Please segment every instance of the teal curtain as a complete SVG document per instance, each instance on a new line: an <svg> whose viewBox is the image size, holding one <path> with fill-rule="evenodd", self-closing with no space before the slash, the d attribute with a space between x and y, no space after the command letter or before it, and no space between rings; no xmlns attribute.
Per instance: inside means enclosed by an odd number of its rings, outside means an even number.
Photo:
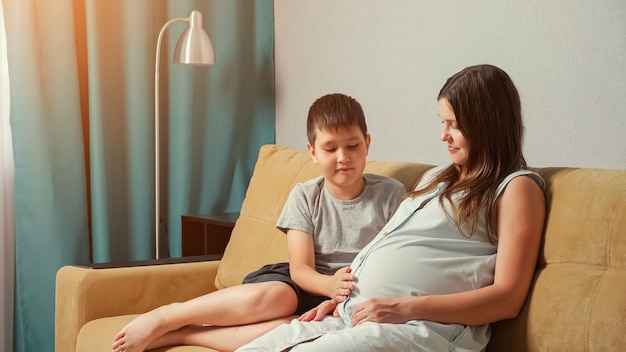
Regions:
<svg viewBox="0 0 626 352"><path fill-rule="evenodd" d="M10 117L15 164L14 187L16 262L14 341L14 351L53 351L54 331L54 284L56 271L62 264L89 261L86 183L79 96L74 37L71 1L40 2L3 0L6 30L11 102Z"/></svg>
<svg viewBox="0 0 626 352"><path fill-rule="evenodd" d="M63 265L90 262L117 262L153 258L155 249L154 230L154 75L156 40L161 27L172 17L187 17L194 8L203 14L203 26L212 40L216 55L216 64L208 67L190 67L170 64L176 39L185 27L185 23L174 23L168 28L161 50L160 75L160 182L163 256L181 256L181 215L239 210L261 145L274 142L273 1L219 0L2 0L6 22L9 71L11 79L11 120L15 165L16 285L15 326L15 351L54 351L54 290L56 271Z"/></svg>

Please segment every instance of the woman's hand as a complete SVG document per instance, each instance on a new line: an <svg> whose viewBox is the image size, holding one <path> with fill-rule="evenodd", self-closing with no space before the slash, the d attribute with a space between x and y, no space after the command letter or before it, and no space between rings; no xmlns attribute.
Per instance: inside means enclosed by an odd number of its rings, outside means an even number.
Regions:
<svg viewBox="0 0 626 352"><path fill-rule="evenodd" d="M337 303L333 300L326 300L321 303L316 307L306 312L297 318L300 321L306 322L309 321L320 321L324 317L332 312L334 317L338 317L337 307Z"/></svg>
<svg viewBox="0 0 626 352"><path fill-rule="evenodd" d="M351 267L344 267L337 270L330 280L330 288L329 292L331 293L330 298L336 302L336 303L340 303L346 300L355 286L354 281L355 277L351 273Z"/></svg>
<svg viewBox="0 0 626 352"><path fill-rule="evenodd" d="M404 323L411 320L406 314L410 311L408 304L408 300L403 298L372 298L359 305L354 311L351 317L351 325L355 326L367 321L381 323L396 323L394 324Z"/></svg>

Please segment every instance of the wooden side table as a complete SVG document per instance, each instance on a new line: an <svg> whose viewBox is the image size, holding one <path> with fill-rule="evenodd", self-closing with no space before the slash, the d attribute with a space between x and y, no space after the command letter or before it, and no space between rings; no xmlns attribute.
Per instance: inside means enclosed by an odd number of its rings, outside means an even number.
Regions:
<svg viewBox="0 0 626 352"><path fill-rule="evenodd" d="M230 238L231 233L236 221L240 214L238 213L224 213L196 215L182 215L182 256L193 256L213 254L223 254L226 246Z"/></svg>

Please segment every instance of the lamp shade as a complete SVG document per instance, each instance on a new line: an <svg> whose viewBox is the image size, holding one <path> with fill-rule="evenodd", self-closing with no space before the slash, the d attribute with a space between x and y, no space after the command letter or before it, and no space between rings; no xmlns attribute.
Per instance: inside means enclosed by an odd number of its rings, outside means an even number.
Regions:
<svg viewBox="0 0 626 352"><path fill-rule="evenodd" d="M184 32L181 35L176 45L173 62L176 64L195 65L210 65L215 63L214 50L210 38L202 26L202 17L200 12L193 10L190 15L188 25Z"/></svg>

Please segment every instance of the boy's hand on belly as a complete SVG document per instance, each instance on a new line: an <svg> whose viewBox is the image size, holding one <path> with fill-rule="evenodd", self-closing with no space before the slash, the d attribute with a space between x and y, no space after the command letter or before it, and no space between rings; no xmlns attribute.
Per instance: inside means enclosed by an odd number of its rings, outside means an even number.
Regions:
<svg viewBox="0 0 626 352"><path fill-rule="evenodd" d="M334 317L338 317L339 315L337 309L337 303L333 300L329 299L321 303L316 307L306 312L297 318L300 321L319 321L332 312Z"/></svg>
<svg viewBox="0 0 626 352"><path fill-rule="evenodd" d="M333 276L331 282L330 296L336 303L340 303L346 300L355 286L354 282L355 278L353 274L351 274L351 267L344 267L337 270Z"/></svg>

